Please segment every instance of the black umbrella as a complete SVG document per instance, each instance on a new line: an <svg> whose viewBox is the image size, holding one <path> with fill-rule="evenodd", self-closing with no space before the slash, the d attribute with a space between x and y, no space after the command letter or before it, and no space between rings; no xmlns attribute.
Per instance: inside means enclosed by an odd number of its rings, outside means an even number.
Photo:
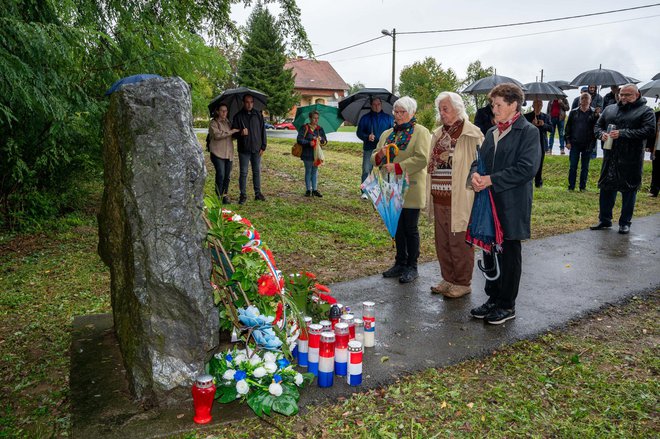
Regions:
<svg viewBox="0 0 660 439"><path fill-rule="evenodd" d="M660 91L660 79L656 79L640 87L639 90L642 96L655 97L657 101Z"/></svg>
<svg viewBox="0 0 660 439"><path fill-rule="evenodd" d="M589 85L606 86L621 85L629 83L629 80L624 75L617 71L599 68L597 69L586 71L578 75L570 84L574 86Z"/></svg>
<svg viewBox="0 0 660 439"><path fill-rule="evenodd" d="M243 108L243 97L248 94L254 97L254 110L263 111L267 103L268 97L266 94L260 91L243 87L238 87L240 88L228 89L212 100L208 107L211 116L221 103L228 106L228 119L231 121L234 115Z"/></svg>
<svg viewBox="0 0 660 439"><path fill-rule="evenodd" d="M655 80L660 79L660 73L658 73L650 79Z"/></svg>
<svg viewBox="0 0 660 439"><path fill-rule="evenodd" d="M383 88L363 88L339 102L338 107L343 119L356 126L360 118L371 110L371 98L379 98L382 103L382 111L392 116L393 106L394 102L400 98Z"/></svg>
<svg viewBox="0 0 660 439"><path fill-rule="evenodd" d="M572 86L568 81L562 80L559 80L555 81L548 81L548 85L549 84L553 85L561 90L568 90L577 88L576 86Z"/></svg>
<svg viewBox="0 0 660 439"><path fill-rule="evenodd" d="M633 77L627 76L625 76L628 81L628 83L633 84L637 84L642 81Z"/></svg>
<svg viewBox="0 0 660 439"><path fill-rule="evenodd" d="M563 91L551 84L543 82L533 82L531 83L524 84L524 87L528 90L525 93L525 100L533 100L535 99L548 100L560 99L567 96Z"/></svg>
<svg viewBox="0 0 660 439"><path fill-rule="evenodd" d="M495 74L478 80L466 87L462 92L473 95L486 94L488 93L496 86L503 83L513 83L521 87L523 91L527 91L526 90L522 83L512 78L500 75Z"/></svg>

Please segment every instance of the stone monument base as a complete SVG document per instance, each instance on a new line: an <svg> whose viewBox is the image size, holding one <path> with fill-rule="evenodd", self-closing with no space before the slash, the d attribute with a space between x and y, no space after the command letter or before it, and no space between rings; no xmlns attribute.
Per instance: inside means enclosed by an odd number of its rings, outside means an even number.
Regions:
<svg viewBox="0 0 660 439"><path fill-rule="evenodd" d="M73 322L71 351L70 393L72 420L72 437L86 439L116 438L120 439L133 438L153 438L168 437L195 429L202 430L211 426L255 416L246 404L226 404L214 403L212 414L214 421L205 425L195 424L192 419L194 414L192 398L177 407L145 409L133 400L129 392L128 382L117 340L114 333L112 314L77 316Z"/></svg>

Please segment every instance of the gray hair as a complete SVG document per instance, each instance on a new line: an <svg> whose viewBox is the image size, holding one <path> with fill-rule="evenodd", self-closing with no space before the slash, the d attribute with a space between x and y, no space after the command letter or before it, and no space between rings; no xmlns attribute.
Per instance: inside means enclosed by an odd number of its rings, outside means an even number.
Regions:
<svg viewBox="0 0 660 439"><path fill-rule="evenodd" d="M465 105L463 100L460 95L454 92L444 91L437 96L435 100L436 121L438 124L442 124L439 109L440 102L448 98L452 107L458 114L458 118L463 121L470 120L466 112Z"/></svg>
<svg viewBox="0 0 660 439"><path fill-rule="evenodd" d="M411 97L407 96L403 96L394 102L393 109L400 108L408 112L412 117L416 113L417 105L416 100Z"/></svg>
<svg viewBox="0 0 660 439"><path fill-rule="evenodd" d="M619 87L619 90L621 90L624 88L632 88L636 91L634 92L639 92L639 90L636 84L630 83L623 85Z"/></svg>

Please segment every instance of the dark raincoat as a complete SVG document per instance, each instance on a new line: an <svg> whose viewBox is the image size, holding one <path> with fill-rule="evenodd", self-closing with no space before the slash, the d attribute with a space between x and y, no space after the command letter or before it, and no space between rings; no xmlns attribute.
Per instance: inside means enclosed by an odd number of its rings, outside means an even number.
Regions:
<svg viewBox="0 0 660 439"><path fill-rule="evenodd" d="M594 129L595 136L600 139L606 131L609 124L614 124L620 132L620 137L613 141L612 150L604 150L604 156L598 185L600 189L625 192L637 191L641 185L645 140L655 132L655 117L651 108L646 105L646 99L640 97L637 101L624 105L620 103L606 107L599 119Z"/></svg>

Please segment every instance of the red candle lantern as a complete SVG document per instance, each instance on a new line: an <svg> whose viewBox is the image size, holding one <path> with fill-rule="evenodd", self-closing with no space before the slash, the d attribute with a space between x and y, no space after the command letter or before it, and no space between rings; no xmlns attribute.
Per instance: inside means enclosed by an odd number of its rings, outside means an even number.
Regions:
<svg viewBox="0 0 660 439"><path fill-rule="evenodd" d="M211 375L201 375L196 378L195 383L192 388L192 392L195 415L193 419L195 423L202 424L206 424L212 420L211 411L216 389Z"/></svg>

